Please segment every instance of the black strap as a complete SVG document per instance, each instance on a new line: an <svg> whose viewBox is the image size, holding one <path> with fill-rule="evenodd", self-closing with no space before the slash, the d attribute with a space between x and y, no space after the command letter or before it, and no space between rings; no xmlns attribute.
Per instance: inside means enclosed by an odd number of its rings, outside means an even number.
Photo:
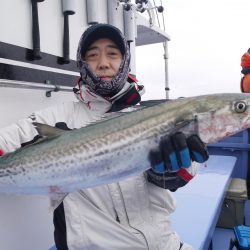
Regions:
<svg viewBox="0 0 250 250"><path fill-rule="evenodd" d="M53 217L54 229L54 237L55 243L57 250L68 250L66 234L66 227L65 214L64 210L63 201L54 211Z"/></svg>
<svg viewBox="0 0 250 250"><path fill-rule="evenodd" d="M181 250L181 249L183 245L182 241L181 243L180 241L180 246L179 250Z"/></svg>
<svg viewBox="0 0 250 250"><path fill-rule="evenodd" d="M147 174L147 178L149 182L161 188L170 190L171 192L175 192L177 189L182 187L186 185L187 183L187 181L183 180L181 177L176 174L176 172L171 172L173 173L168 172L162 173L164 174L154 172L152 169L150 169L146 172Z"/></svg>
<svg viewBox="0 0 250 250"><path fill-rule="evenodd" d="M248 66L247 68L243 68L241 71L241 73L245 75L250 73L250 68Z"/></svg>
<svg viewBox="0 0 250 250"><path fill-rule="evenodd" d="M68 250L67 242L66 225L64 207L63 202L61 202L61 203L54 211L53 217L54 229L54 239L57 250ZM59 122L55 124L55 127L65 130L70 130L65 122Z"/></svg>

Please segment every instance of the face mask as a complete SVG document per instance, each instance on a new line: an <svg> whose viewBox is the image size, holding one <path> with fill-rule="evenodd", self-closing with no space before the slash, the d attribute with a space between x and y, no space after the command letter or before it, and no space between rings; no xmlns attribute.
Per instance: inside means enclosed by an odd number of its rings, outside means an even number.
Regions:
<svg viewBox="0 0 250 250"><path fill-rule="evenodd" d="M111 97L118 93L123 87L127 79L129 73L130 57L130 51L127 42L121 32L116 28L110 25L105 25L99 24L100 29L102 27L108 27L107 35L104 34L103 36L97 38L108 38L113 40L111 36L115 32L116 37L119 36L119 41L122 41L123 44L117 44L119 48L124 48L124 52L122 60L118 72L114 78L110 81L104 81L97 77L95 73L91 69L88 64L84 61L82 57L84 48L84 44L87 36L91 35L90 31L97 32L96 28L98 25L88 28L83 34L79 42L77 53L77 65L80 71L81 76L83 84L85 84L90 90L99 95L105 97Z"/></svg>

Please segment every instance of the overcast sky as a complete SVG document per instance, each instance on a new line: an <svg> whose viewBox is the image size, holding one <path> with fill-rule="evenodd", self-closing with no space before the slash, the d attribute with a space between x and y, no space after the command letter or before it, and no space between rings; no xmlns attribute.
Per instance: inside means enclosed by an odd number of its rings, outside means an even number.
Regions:
<svg viewBox="0 0 250 250"><path fill-rule="evenodd" d="M241 76L241 72L240 62L241 56L250 46L250 0L162 0L165 11L165 17L166 31L170 36L172 40L168 43L169 59L169 84L170 90L169 94L170 98L176 98L182 96L192 96L212 93L233 92L240 92L239 84ZM159 99L165 97L164 84L164 73L163 46L160 44L147 46L137 48L137 77L143 82L146 87L146 93L144 99Z"/></svg>

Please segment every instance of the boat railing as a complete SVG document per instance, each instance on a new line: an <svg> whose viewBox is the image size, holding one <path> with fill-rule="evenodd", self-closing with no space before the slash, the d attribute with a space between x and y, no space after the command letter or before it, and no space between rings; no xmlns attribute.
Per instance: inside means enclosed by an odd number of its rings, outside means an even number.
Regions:
<svg viewBox="0 0 250 250"><path fill-rule="evenodd" d="M63 86L50 84L50 82L41 83L31 82L27 82L15 80L1 79L0 80L0 87L12 88L25 89L44 90L46 91L46 96L49 97L51 96L51 92L56 92L60 91L67 92L72 92L72 87Z"/></svg>

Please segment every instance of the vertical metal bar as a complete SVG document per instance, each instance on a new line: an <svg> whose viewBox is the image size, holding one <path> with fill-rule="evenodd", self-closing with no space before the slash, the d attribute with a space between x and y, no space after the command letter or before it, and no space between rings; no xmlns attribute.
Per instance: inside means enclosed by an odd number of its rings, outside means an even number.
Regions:
<svg viewBox="0 0 250 250"><path fill-rule="evenodd" d="M107 1L108 15L108 23L114 26L117 26L118 22L118 8L119 2L116 0L109 0Z"/></svg>
<svg viewBox="0 0 250 250"><path fill-rule="evenodd" d="M63 63L70 63L70 46L69 29L69 15L74 15L76 11L76 1L74 0L62 0L62 7L64 18L64 25L63 44Z"/></svg>
<svg viewBox="0 0 250 250"><path fill-rule="evenodd" d="M87 20L88 24L95 24L100 22L100 15L99 17L100 11L100 0L88 0L86 1L87 11Z"/></svg>
<svg viewBox="0 0 250 250"><path fill-rule="evenodd" d="M40 35L39 24L38 11L38 7L37 3L40 2L45 1L43 0L31 0L32 8L32 30L33 48L33 59L36 60L41 59L40 50Z"/></svg>
<svg viewBox="0 0 250 250"><path fill-rule="evenodd" d="M69 15L66 13L64 13L64 26L63 43L63 61L65 64L70 63L69 52L69 45L70 47L69 38Z"/></svg>
<svg viewBox="0 0 250 250"><path fill-rule="evenodd" d="M132 6L130 10L123 10L124 26L124 34L128 42L132 42L135 41L135 16L133 7Z"/></svg>
<svg viewBox="0 0 250 250"><path fill-rule="evenodd" d="M167 41L163 43L164 51L165 68L165 85L166 99L169 99L169 90L170 92L169 85L168 69L168 50Z"/></svg>

